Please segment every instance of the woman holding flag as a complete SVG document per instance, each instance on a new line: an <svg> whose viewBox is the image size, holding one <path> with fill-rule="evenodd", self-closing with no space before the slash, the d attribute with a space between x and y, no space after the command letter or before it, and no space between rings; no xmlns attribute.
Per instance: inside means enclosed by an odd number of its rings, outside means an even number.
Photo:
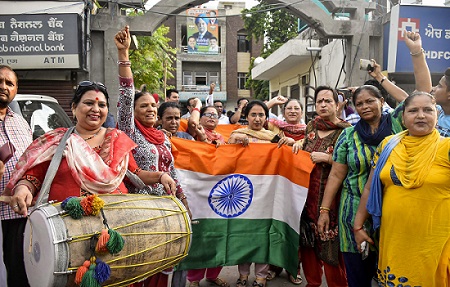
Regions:
<svg viewBox="0 0 450 287"><path fill-rule="evenodd" d="M335 198L329 208L325 208L321 207L322 200L329 173L330 173L332 161L332 154L337 139L343 129L351 125L337 117L338 103L338 95L336 91L330 87L324 86L320 86L316 88L314 98L315 98L317 117L308 123L306 130L306 136L301 149L311 153L311 160L316 164L310 175L310 182L305 207L303 211L302 218L303 222L311 227L305 230L312 230L312 236L318 235L316 222L319 217L319 213L329 213L331 217L330 229L329 234L330 238L326 241L320 241L318 237L315 238L314 246L301 246L301 252L302 264L305 276L309 286L320 286L322 282L322 268L324 269L328 286L342 287L347 286L345 267L343 260L342 255L339 251L339 244L337 220L337 214L339 199L339 193ZM297 153L300 148L300 144L296 143L293 147L293 152Z"/></svg>

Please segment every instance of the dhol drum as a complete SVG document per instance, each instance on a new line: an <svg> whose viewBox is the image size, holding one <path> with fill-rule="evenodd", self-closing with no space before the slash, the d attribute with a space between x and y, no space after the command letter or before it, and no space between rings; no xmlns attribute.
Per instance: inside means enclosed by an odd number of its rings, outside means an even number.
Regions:
<svg viewBox="0 0 450 287"><path fill-rule="evenodd" d="M161 197L145 195L99 195L105 202L103 210L109 226L121 234L125 241L123 249L117 254L96 254L95 256L111 266L111 276L102 286L125 286L139 281L176 264L187 255L191 240L191 229L189 217L182 203L177 198L166 196ZM61 204L46 204L38 207L31 212L25 231L24 244L24 261L29 282L32 287L61 286L76 286L74 281L77 268L81 266L85 260L90 259L90 239L104 228L102 216L85 216L80 219L73 219L68 215L61 212Z"/></svg>

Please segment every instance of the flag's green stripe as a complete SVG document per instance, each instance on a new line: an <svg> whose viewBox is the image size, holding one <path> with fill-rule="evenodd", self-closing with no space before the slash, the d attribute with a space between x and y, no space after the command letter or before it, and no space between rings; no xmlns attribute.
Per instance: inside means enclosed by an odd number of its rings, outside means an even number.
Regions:
<svg viewBox="0 0 450 287"><path fill-rule="evenodd" d="M199 219L199 224L192 224L193 236L191 248L188 255L180 264L179 268L184 270L223 266L231 266L247 262L268 263L285 268L292 274L296 274L297 270L298 258L299 235L285 223L274 219Z"/></svg>

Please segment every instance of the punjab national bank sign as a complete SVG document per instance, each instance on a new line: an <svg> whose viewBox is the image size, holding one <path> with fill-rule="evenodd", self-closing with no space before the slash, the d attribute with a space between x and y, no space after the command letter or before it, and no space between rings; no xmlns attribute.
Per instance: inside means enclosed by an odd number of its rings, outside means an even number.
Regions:
<svg viewBox="0 0 450 287"><path fill-rule="evenodd" d="M29 14L27 15L0 15L0 64L6 64L11 66L15 69L76 69L80 67L80 61L79 18L79 14Z"/></svg>

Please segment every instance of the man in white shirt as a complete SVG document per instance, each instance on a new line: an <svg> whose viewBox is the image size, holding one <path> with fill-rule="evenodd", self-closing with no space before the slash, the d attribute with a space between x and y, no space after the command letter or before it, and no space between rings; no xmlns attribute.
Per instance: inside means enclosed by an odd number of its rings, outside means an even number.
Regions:
<svg viewBox="0 0 450 287"><path fill-rule="evenodd" d="M220 116L219 115L219 120L218 124L230 124L229 119L223 112L224 106L223 102L219 100L215 100L214 102L214 106L217 110L217 111Z"/></svg>

